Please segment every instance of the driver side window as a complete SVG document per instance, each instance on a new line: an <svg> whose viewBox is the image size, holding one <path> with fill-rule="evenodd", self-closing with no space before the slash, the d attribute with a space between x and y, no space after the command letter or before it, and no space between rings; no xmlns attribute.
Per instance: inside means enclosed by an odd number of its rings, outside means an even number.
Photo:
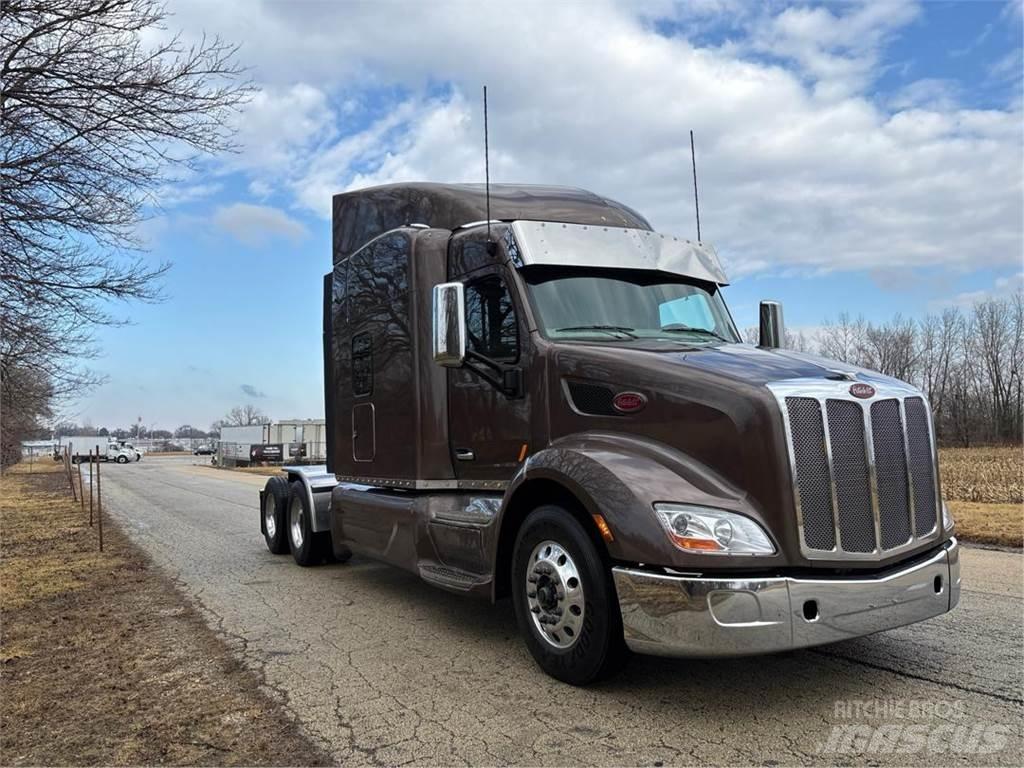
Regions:
<svg viewBox="0 0 1024 768"><path fill-rule="evenodd" d="M493 360L504 362L515 362L518 358L518 326L514 303L505 282L497 275L489 275L467 284L465 288L465 303L468 349Z"/></svg>

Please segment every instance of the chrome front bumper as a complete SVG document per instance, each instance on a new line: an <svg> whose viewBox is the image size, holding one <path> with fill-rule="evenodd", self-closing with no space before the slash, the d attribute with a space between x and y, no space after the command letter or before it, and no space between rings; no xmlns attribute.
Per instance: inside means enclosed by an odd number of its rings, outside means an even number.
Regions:
<svg viewBox="0 0 1024 768"><path fill-rule="evenodd" d="M628 568L613 568L627 646L636 652L667 656L710 657L762 654L829 643L866 635L921 621L949 611L958 603L960 592L959 546L952 538L928 558L873 577L821 578L770 577L723 579L669 575Z"/></svg>

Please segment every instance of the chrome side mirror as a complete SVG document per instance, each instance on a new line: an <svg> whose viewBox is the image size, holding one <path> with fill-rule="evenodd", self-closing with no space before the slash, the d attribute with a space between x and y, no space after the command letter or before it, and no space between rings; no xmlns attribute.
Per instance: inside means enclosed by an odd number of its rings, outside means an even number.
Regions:
<svg viewBox="0 0 1024 768"><path fill-rule="evenodd" d="M433 358L436 363L445 367L459 367L464 363L466 351L465 312L464 285L460 282L437 284L433 290L432 324Z"/></svg>
<svg viewBox="0 0 1024 768"><path fill-rule="evenodd" d="M772 349L781 347L784 342L784 328L782 306L778 301L760 301L759 320L759 346Z"/></svg>

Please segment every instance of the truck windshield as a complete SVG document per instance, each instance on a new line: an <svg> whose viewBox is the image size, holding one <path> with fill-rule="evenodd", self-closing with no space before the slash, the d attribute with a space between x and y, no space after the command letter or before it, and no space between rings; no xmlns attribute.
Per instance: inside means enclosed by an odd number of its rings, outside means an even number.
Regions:
<svg viewBox="0 0 1024 768"><path fill-rule="evenodd" d="M542 334L551 339L585 338L591 340L658 338L711 343L740 342L717 286L651 271L599 269L594 270L535 267L528 267L520 271L526 282Z"/></svg>

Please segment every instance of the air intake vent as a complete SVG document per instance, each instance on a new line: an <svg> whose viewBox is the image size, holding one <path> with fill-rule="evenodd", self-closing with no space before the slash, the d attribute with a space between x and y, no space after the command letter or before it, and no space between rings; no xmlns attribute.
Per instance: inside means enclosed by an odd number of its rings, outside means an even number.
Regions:
<svg viewBox="0 0 1024 768"><path fill-rule="evenodd" d="M613 401L614 394L611 388L601 385L573 382L567 382L567 389L573 405L578 411L589 415L612 416L622 415L614 408Z"/></svg>

